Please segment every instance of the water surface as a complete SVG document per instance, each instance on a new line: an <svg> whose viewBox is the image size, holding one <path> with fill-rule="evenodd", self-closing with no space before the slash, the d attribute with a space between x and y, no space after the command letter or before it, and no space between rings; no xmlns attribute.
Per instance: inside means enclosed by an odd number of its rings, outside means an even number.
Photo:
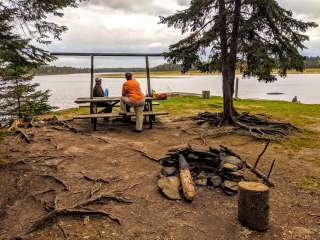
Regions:
<svg viewBox="0 0 320 240"><path fill-rule="evenodd" d="M240 80L239 89L239 98L282 100L289 101L296 95L301 102L311 104L320 104L320 74L290 74L286 79L279 78L278 82L270 83L265 83L259 82L254 78L243 78L239 76ZM58 75L36 76L33 81L40 83L40 89L51 89L50 103L62 109L78 106L73 101L78 97L88 97L90 92L90 74L72 74L70 75ZM201 76L190 76L155 78L151 79L152 88L159 92L179 92L200 93L204 90L210 90L212 96L222 96L222 85L221 76L203 75ZM121 89L124 79L114 78L116 79L104 79L103 83L103 87L109 89L110 96L121 96ZM137 79L141 84L143 91L146 92L147 86L145 77ZM282 94L267 94L269 93L284 93Z"/></svg>

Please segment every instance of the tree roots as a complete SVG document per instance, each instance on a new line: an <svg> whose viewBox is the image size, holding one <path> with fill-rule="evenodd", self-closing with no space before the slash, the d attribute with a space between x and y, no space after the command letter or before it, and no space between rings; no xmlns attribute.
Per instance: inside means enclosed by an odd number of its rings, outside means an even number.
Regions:
<svg viewBox="0 0 320 240"><path fill-rule="evenodd" d="M106 217L120 225L120 220L109 213L102 210L98 210L88 207L89 205L98 204L104 204L110 201L115 201L119 203L129 204L133 202L128 198L123 196L123 193L128 189L123 189L125 190L95 195L97 196L92 196L89 193L89 198L76 203L69 207L65 208L60 208L58 205L57 195L54 200L53 209L46 215L34 222L28 230L22 234L13 238L14 239L19 239L21 240L31 233L43 227L47 224L52 222L56 220L60 217L71 216L85 216L92 215L97 216Z"/></svg>
<svg viewBox="0 0 320 240"><path fill-rule="evenodd" d="M294 126L289 123L274 122L269 120L265 117L261 115L251 115L248 113L243 113L238 115L231 118L233 120L228 122L228 124L232 125L236 128L243 133L247 134L254 137L258 139L279 141L289 135L292 132L299 130ZM197 120L199 125L207 123L211 126L215 126L219 127L225 124L224 121L224 117L222 113L214 113L204 112L195 117L194 119Z"/></svg>

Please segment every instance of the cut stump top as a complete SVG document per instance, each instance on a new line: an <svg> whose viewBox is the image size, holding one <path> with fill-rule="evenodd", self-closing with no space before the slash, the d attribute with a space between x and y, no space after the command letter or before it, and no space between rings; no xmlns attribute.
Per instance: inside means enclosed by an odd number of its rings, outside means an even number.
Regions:
<svg viewBox="0 0 320 240"><path fill-rule="evenodd" d="M244 182L240 182L239 185L240 188L245 190L257 192L267 192L269 189L269 187L264 184L256 182L248 182L242 181Z"/></svg>

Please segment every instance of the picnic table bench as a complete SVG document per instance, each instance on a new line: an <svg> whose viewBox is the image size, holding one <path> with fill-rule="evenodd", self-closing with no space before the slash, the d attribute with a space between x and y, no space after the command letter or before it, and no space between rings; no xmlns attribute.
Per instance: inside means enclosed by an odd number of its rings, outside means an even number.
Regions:
<svg viewBox="0 0 320 240"><path fill-rule="evenodd" d="M83 98L76 98L75 103L79 104L90 103L90 114L80 115L74 117L74 119L91 119L91 123L93 127L94 130L96 130L97 120L99 118L116 118L123 117L123 118L135 116L135 113L131 112L123 113L98 113L97 110L97 104L100 103L108 103L113 107L118 106L119 102L120 104L121 97L99 97L87 98L81 97ZM152 102L153 98L151 97L145 97L145 105L143 114L146 118L148 115L148 120L150 128L152 128L153 121L155 120L155 116L164 115L168 115L168 112L154 112L152 111L152 107L153 103Z"/></svg>

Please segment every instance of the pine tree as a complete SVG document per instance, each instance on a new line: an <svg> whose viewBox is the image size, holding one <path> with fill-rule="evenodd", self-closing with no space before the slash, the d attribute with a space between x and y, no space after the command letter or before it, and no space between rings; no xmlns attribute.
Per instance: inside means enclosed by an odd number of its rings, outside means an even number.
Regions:
<svg viewBox="0 0 320 240"><path fill-rule="evenodd" d="M277 75L286 76L288 70L295 69L300 71L304 70L304 57L298 52L306 47L302 43L309 39L304 33L310 28L318 26L312 22L305 22L294 19L292 12L281 7L276 0L192 0L189 8L167 17L161 17L160 23L166 24L170 27L181 29L182 34L188 34L188 36L170 47L169 52L165 55L169 61L176 64L181 62L183 73L194 67L204 72L222 71L223 80L223 95L224 105L223 116L219 124L234 123L234 117L238 114L234 107L233 101L235 74L237 67L244 76L257 76L259 81L271 82L277 79L273 71L277 69Z"/></svg>
<svg viewBox="0 0 320 240"><path fill-rule="evenodd" d="M65 0L63 1L49 0L44 1L40 0L10 0L10 1L0 1L0 120L9 120L17 117L24 118L29 118L35 115L46 113L54 108L49 105L49 91L42 91L38 90L38 84L32 83L33 73L35 69L53 60L53 57L46 51L35 46L31 41L41 44L51 44L51 37L59 39L61 35L67 28L47 21L47 15L51 14L62 17L64 15L59 11L68 6L75 7L82 0ZM17 34L17 27L23 31L23 36Z"/></svg>

